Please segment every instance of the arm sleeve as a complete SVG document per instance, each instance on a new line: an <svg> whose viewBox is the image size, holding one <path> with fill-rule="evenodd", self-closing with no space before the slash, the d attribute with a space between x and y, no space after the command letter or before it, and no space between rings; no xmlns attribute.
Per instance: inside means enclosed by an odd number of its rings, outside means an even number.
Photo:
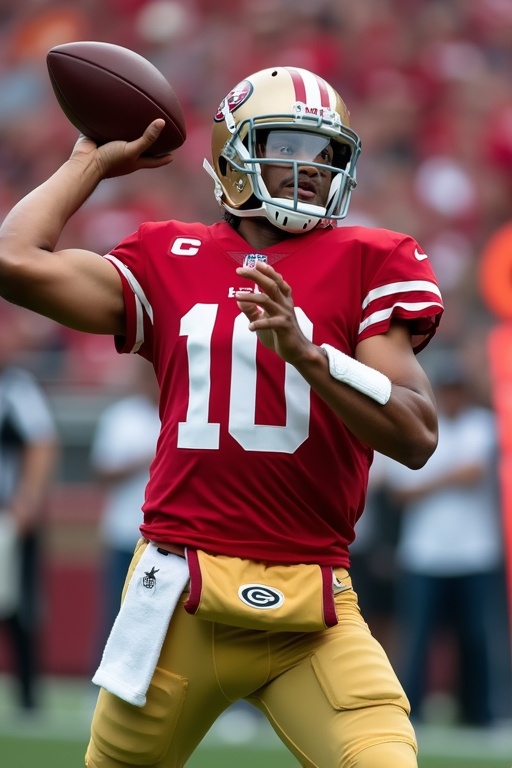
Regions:
<svg viewBox="0 0 512 768"><path fill-rule="evenodd" d="M141 235L141 228L136 232L126 238L108 254L103 257L110 261L118 271L122 282L124 298L126 323L126 336L116 336L115 341L116 348L119 353L138 353L151 360L151 352L153 311L150 301L147 295L145 275L145 263Z"/></svg>
<svg viewBox="0 0 512 768"><path fill-rule="evenodd" d="M362 304L362 312L358 341L371 336L388 331L392 319L402 319L407 321L411 328L414 352L418 352L426 346L436 331L443 312L442 296L433 270L428 259L414 239L404 236L394 246L387 256L382 259L380 265L369 278L368 290Z"/></svg>

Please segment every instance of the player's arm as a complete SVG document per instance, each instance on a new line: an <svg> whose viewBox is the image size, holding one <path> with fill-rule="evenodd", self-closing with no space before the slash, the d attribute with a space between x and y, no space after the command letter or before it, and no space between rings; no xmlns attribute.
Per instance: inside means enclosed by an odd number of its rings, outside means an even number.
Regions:
<svg viewBox="0 0 512 768"><path fill-rule="evenodd" d="M116 269L98 254L82 249L56 250L58 241L67 222L93 192L102 179L128 174L141 168L155 168L169 163L172 156L154 158L142 156L157 138L164 124L163 119L153 122L138 140L131 142L116 141L97 147L95 143L82 137L77 142L70 158L46 181L21 200L9 213L0 229L0 295L9 301L49 317L67 326L92 333L119 334L124 333L124 311L121 281Z"/></svg>
<svg viewBox="0 0 512 768"><path fill-rule="evenodd" d="M435 449L437 442L437 414L434 397L428 379L413 353L409 330L404 322L393 322L387 333L361 341L356 350L356 359L368 367L385 375L391 383L389 400L383 405L349 385L341 382L331 376L328 361L322 349L311 343L296 360L294 365L320 396L330 405L334 412L359 439L374 449L413 469L423 466Z"/></svg>
<svg viewBox="0 0 512 768"><path fill-rule="evenodd" d="M357 345L355 358L370 368L384 374L391 383L390 400L383 406L345 384L341 384L351 398L355 395L354 401L342 418L349 428L363 441L380 452L414 469L422 466L436 449L438 436L437 410L431 386L413 351L409 326L403 321L393 321L387 333L365 339ZM364 411L371 408L370 414L365 418ZM333 380L335 385L341 382Z"/></svg>
<svg viewBox="0 0 512 768"><path fill-rule="evenodd" d="M350 385L339 381L331 375L328 360L323 349L307 340L297 324L290 287L273 268L265 264L258 264L254 270L243 268L237 270L239 275L253 279L263 292L258 294L237 294L238 305L248 318L250 329L258 333L260 340L296 368L316 392L359 439L374 449L412 468L419 468L429 459L437 444L437 413L433 394L427 378L413 352L409 330L405 322L393 322L387 333L363 340L356 348L356 359L370 369L382 373L390 382L389 396L384 405Z"/></svg>

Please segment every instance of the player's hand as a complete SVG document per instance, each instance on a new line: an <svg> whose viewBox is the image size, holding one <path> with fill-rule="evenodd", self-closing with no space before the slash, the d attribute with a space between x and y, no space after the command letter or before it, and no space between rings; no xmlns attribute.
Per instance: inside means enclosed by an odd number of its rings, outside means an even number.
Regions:
<svg viewBox="0 0 512 768"><path fill-rule="evenodd" d="M267 347L273 350L287 362L293 364L299 361L307 351L311 344L301 330L296 317L291 288L279 273L266 263L259 262L253 267L241 267L236 270L238 275L253 281L258 287L260 292L256 293L236 292L237 305L249 320L249 329L257 333L258 339Z"/></svg>
<svg viewBox="0 0 512 768"><path fill-rule="evenodd" d="M157 119L149 125L142 136L132 142L120 141L112 141L98 147L94 141L83 135L79 137L72 152L71 159L92 161L97 165L101 179L125 175L141 169L156 168L169 164L174 159L171 153L157 157L152 157L145 155L160 134L165 124L163 119Z"/></svg>

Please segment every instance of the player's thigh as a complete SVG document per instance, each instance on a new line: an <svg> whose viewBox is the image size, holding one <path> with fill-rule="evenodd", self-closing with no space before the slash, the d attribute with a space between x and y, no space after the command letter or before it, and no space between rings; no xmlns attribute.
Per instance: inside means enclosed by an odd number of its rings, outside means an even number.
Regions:
<svg viewBox="0 0 512 768"><path fill-rule="evenodd" d="M361 768L391 765L395 768L416 768L416 740L409 718L409 705L403 690L382 647L372 636L358 612L355 595L348 592L343 598L345 604L338 625L325 632L312 635L300 661L294 660L290 668L258 692L256 704L264 711L283 740L304 767L311 768Z"/></svg>
<svg viewBox="0 0 512 768"><path fill-rule="evenodd" d="M86 765L90 768L125 768L132 766L158 768L182 768L215 720L235 701L261 686L268 677L269 668L267 634L215 624L189 615L179 603L174 615L148 692L146 705L142 708L135 707L101 690L93 719Z"/></svg>
<svg viewBox="0 0 512 768"><path fill-rule="evenodd" d="M148 692L146 706L136 707L101 689L92 722L91 733L85 763L88 768L118 768L128 766L159 766L165 760L176 732L187 690L188 681L176 675L168 675L157 668Z"/></svg>
<svg viewBox="0 0 512 768"><path fill-rule="evenodd" d="M183 608L184 595L174 614L147 694L145 707L136 707L101 689L93 717L86 765L92 768L118 768L126 766L151 766L155 768L177 768L183 765L218 716L231 703L219 686L212 647L212 625L188 614ZM141 555L137 552L134 561Z"/></svg>

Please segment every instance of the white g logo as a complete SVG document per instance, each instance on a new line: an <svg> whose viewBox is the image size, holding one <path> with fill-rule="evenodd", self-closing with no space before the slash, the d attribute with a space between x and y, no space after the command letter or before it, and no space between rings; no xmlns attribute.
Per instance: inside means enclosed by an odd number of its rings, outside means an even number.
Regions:
<svg viewBox="0 0 512 768"><path fill-rule="evenodd" d="M244 584L239 587L238 594L239 599L251 608L255 608L261 610L265 610L277 608L283 604L285 598L282 592L275 588L260 584Z"/></svg>

